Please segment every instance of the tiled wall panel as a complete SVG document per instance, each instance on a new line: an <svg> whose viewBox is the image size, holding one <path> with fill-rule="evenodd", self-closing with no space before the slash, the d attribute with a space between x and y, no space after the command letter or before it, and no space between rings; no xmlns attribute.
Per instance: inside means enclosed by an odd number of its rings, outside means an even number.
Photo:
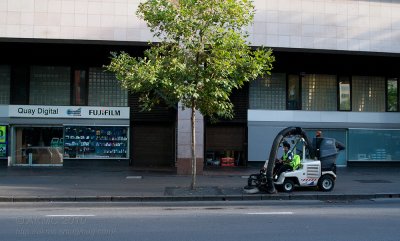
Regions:
<svg viewBox="0 0 400 241"><path fill-rule="evenodd" d="M256 9L257 11L253 25L248 27L252 44L257 46L261 45L273 47L322 49L377 52L389 52L400 53L400 1L360 0L255 0ZM125 41L143 41L154 40L145 23L136 17L135 12L140 0L1 0L0 5L0 37L17 38L72 39Z"/></svg>

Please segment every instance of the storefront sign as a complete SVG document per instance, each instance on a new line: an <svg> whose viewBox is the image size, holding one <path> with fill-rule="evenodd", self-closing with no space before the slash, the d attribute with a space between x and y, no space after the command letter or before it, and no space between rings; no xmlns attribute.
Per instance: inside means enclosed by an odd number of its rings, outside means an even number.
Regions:
<svg viewBox="0 0 400 241"><path fill-rule="evenodd" d="M8 105L0 105L0 117L8 117Z"/></svg>
<svg viewBox="0 0 400 241"><path fill-rule="evenodd" d="M69 106L47 106L25 105L9 105L9 117L15 117L38 118L71 118L94 119L129 119L129 107L109 107Z"/></svg>

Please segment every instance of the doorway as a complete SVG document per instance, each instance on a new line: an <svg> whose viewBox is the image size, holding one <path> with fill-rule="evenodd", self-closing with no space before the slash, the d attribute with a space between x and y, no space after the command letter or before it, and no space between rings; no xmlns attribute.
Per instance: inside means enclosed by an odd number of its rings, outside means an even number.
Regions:
<svg viewBox="0 0 400 241"><path fill-rule="evenodd" d="M39 127L35 126L19 127L13 127L13 129L15 140L15 150L13 160L13 165L30 166L61 166L63 163L63 127Z"/></svg>

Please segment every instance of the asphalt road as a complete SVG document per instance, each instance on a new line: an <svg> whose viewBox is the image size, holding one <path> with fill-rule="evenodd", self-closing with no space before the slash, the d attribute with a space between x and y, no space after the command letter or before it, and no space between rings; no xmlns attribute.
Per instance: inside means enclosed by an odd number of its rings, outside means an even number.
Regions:
<svg viewBox="0 0 400 241"><path fill-rule="evenodd" d="M262 240L271 240L275 241L288 240L305 241L313 240L336 241L340 240L365 241L400 241L400 199L380 199L351 202L290 201L249 202L173 203L149 203L145 204L123 203L0 203L0 239L9 241L16 240L110 240L167 241L215 240L224 241L247 240L251 241Z"/></svg>

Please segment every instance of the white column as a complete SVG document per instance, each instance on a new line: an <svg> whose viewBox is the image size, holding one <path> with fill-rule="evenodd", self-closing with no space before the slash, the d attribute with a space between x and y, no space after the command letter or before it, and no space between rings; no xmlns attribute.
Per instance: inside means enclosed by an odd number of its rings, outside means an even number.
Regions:
<svg viewBox="0 0 400 241"><path fill-rule="evenodd" d="M177 174L187 175L191 175L191 109L186 109L182 110L182 106L179 102L178 107L177 134L177 161L176 165L177 169ZM196 122L195 124L196 148L197 170L197 174L202 174L204 162L204 119L200 112L196 110L195 118Z"/></svg>

